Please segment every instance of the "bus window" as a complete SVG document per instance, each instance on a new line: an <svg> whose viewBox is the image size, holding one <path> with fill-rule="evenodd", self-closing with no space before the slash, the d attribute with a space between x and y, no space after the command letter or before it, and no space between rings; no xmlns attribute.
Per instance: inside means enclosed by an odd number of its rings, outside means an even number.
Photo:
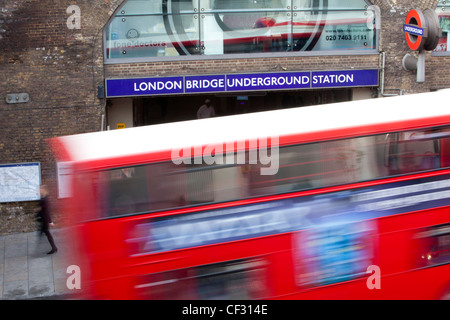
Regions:
<svg viewBox="0 0 450 320"><path fill-rule="evenodd" d="M152 165L152 171L149 176L149 180L154 179L151 183L151 198L158 199L158 204L153 203L152 209L163 209L216 202L240 199L247 197L247 185L244 173L239 166L215 164L211 165L205 164L196 164L193 159L191 164L174 165L173 163L161 163L156 165Z"/></svg>
<svg viewBox="0 0 450 320"><path fill-rule="evenodd" d="M227 201L246 198L249 196L248 189L248 181L246 173L246 169L244 165L226 165L222 166L216 166L211 170L212 186L214 197L215 202Z"/></svg>
<svg viewBox="0 0 450 320"><path fill-rule="evenodd" d="M225 165L189 164L175 164L169 161L138 166L109 170L107 188L109 192L109 216L117 216L145 212L178 208L186 206L248 198L246 173L242 170L241 166L231 165Z"/></svg>
<svg viewBox="0 0 450 320"><path fill-rule="evenodd" d="M273 175L260 175L260 165L252 165L249 175L249 185L252 196L258 196L277 193L282 193L308 189L322 187L323 183L321 178L323 165L323 162L320 156L320 144L306 144L287 147L282 147L279 151L279 165L278 172Z"/></svg>
<svg viewBox="0 0 450 320"><path fill-rule="evenodd" d="M385 135L375 135L373 136L362 137L354 139L354 150L356 166L356 181L366 181L382 177L386 177L388 174L386 167L384 165L384 155Z"/></svg>
<svg viewBox="0 0 450 320"><path fill-rule="evenodd" d="M213 173L210 167L205 167L203 166L199 168L186 168L186 175L188 187L187 193L187 197L188 203L193 205L198 204L213 202L215 193L213 179Z"/></svg>
<svg viewBox="0 0 450 320"><path fill-rule="evenodd" d="M321 144L321 157L324 161L323 174L322 178L324 186L329 186L347 183L351 183L357 181L357 171L358 161L362 154L355 148L355 139L344 139L346 140L341 140L325 142Z"/></svg>
<svg viewBox="0 0 450 320"><path fill-rule="evenodd" d="M152 211L176 208L189 205L188 198L188 190L189 186L186 175L186 169L184 164L176 165L172 162L163 162L146 165L147 182L149 193L149 210Z"/></svg>
<svg viewBox="0 0 450 320"><path fill-rule="evenodd" d="M450 138L446 137L440 140L441 150L441 167L450 167Z"/></svg>
<svg viewBox="0 0 450 320"><path fill-rule="evenodd" d="M144 299L169 299L174 300L178 299L189 300L195 299L208 300L224 299L231 300L242 300L263 298L267 293L267 291L264 274L264 261L256 259L242 260L230 261L219 263L152 274L139 277L135 286L139 298Z"/></svg>
<svg viewBox="0 0 450 320"><path fill-rule="evenodd" d="M279 171L273 176L263 176L259 174L259 168L255 166L249 179L252 195L261 195L297 191L369 180L378 178L386 175L387 171L383 166L382 150L382 136L370 136L358 138L337 140L279 148Z"/></svg>
<svg viewBox="0 0 450 320"><path fill-rule="evenodd" d="M109 173L109 216L116 216L139 212L145 212L149 210L148 205L148 195L145 168L144 166L140 166L136 167L128 167L110 170Z"/></svg>
<svg viewBox="0 0 450 320"><path fill-rule="evenodd" d="M196 294L195 287L195 269L191 268L174 270L142 276L138 278L138 282L135 286L137 298L142 299L167 300L183 300L194 299Z"/></svg>
<svg viewBox="0 0 450 320"><path fill-rule="evenodd" d="M440 145L438 139L432 139L432 132L418 131L409 131L407 132L401 132L390 134L387 140L387 166L391 175L418 172L428 170L440 168Z"/></svg>
<svg viewBox="0 0 450 320"><path fill-rule="evenodd" d="M419 233L416 238L419 240L418 248L420 248L419 256L420 266L430 266L448 263L450 263L450 224L444 224L446 225L434 226L426 230Z"/></svg>
<svg viewBox="0 0 450 320"><path fill-rule="evenodd" d="M264 279L262 271L263 262L258 260L240 261L236 261L198 267L198 287L199 299L205 300L208 299L233 299L244 300L262 298L265 290Z"/></svg>

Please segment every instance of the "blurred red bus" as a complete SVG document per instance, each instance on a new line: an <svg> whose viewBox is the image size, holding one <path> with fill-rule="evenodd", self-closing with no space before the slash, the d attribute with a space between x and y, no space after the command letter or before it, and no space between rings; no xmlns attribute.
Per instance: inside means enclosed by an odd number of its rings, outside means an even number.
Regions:
<svg viewBox="0 0 450 320"><path fill-rule="evenodd" d="M450 97L450 91L445 91L246 114L55 138L52 142L58 161L68 161L73 169L73 196L68 199L66 211L77 227L82 258L83 286L86 297L105 299L437 299L448 297L450 286L450 113L446 103ZM378 272L371 274L372 266L379 266Z"/></svg>

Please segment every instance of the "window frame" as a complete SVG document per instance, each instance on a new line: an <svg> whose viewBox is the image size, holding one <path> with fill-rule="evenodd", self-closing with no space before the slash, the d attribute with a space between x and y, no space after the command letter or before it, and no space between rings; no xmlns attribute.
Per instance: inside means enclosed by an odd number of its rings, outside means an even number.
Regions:
<svg viewBox="0 0 450 320"><path fill-rule="evenodd" d="M208 60L223 60L253 58L268 58L310 56L330 56L341 55L345 56L364 55L371 55L379 53L379 43L380 36L379 21L380 17L376 13L374 9L374 16L377 21L374 22L374 34L375 48L371 49L335 49L316 51L306 51L266 52L240 53L206 54L169 56L153 57L112 58L108 58L107 50L108 50L106 33L109 27L116 17L120 16L120 12L127 2L126 0L114 13L102 31L103 43L104 64L107 65L147 62L160 62L183 61ZM344 9L338 9L332 8L325 11L330 12L349 12L361 11L365 10L352 8ZM241 9L239 13L267 11L276 11L279 9L263 9L256 11L252 9ZM313 11L315 10L293 9L287 9L283 12L296 12ZM364 0L366 2L365 11L370 10L370 1ZM206 14L214 14L217 10L209 10ZM292 39L293 29L288 36ZM199 36L199 41L202 41L201 30ZM160 13L156 14L147 14L150 15L164 15ZM295 18L292 13L291 22ZM226 12L231 10L229 9L220 11Z"/></svg>
<svg viewBox="0 0 450 320"><path fill-rule="evenodd" d="M439 18L439 10L443 8L444 7L448 10L444 11L444 10L441 12L448 12L448 19L450 24L450 2L444 2L443 6L442 3L441 5L442 0L440 0L437 5L435 11L438 16L438 20ZM450 56L450 45L447 49L447 51L436 51L435 49L431 51L432 56L438 56L436 57L442 56L440 57ZM449 28L447 35L447 40L449 36L450 38L450 30ZM442 38L443 37L439 38L442 39Z"/></svg>

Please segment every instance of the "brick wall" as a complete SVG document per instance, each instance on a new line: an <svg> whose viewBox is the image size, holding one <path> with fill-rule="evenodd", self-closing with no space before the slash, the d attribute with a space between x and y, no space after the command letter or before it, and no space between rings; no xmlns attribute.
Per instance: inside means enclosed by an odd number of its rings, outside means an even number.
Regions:
<svg viewBox="0 0 450 320"><path fill-rule="evenodd" d="M103 65L102 29L123 0L77 0L73 1L25 0L3 0L0 14L0 163L41 162L43 182L52 187L54 195L56 174L54 161L45 141L49 137L100 130L101 116L104 112L105 101L96 98L97 86L103 84L106 77L160 76L217 73L268 72L285 70L290 71L350 68L360 69L381 67L381 55L302 56L294 57L192 60L111 65ZM415 83L415 73L402 70L401 61L404 55L409 52L402 29L407 12L413 8L434 8L438 1L374 0L372 4L379 5L381 12L381 27L380 50L385 52L385 87L387 93L398 87L406 93L427 91L438 88L450 87L450 74L445 67L450 60L446 57L434 57L427 55L427 81L422 84ZM0 204L0 234L8 232L20 232L34 230L33 209L37 203L22 203ZM81 8L81 29L68 29L66 8L74 4ZM21 104L7 104L4 99L7 93L27 92L31 101ZM65 214L58 211L58 201L52 201L56 213L61 217Z"/></svg>
<svg viewBox="0 0 450 320"><path fill-rule="evenodd" d="M378 68L379 62L379 55L370 55L358 56L348 55L346 56L319 56L260 58L209 60L201 61L201 60L165 62L120 64L105 65L105 77L115 78L126 77L157 76L186 75L193 74L194 70L196 74L233 73L240 73L290 71L299 71L335 69L341 69L350 66L363 69L366 68Z"/></svg>
<svg viewBox="0 0 450 320"><path fill-rule="evenodd" d="M7 0L1 2L0 19L0 142L0 163L41 162L42 182L54 188L56 175L53 158L45 140L55 136L101 130L101 115L104 111L104 101L96 99L96 86L103 83L102 36L102 28L121 1L91 1ZM29 231L35 229L33 210L36 206L35 202L0 204L0 233ZM69 15L65 10L72 4L78 5L81 10L81 29L70 29L66 26ZM27 92L30 98L30 102L18 104L6 104L5 94ZM56 213L57 203L52 201Z"/></svg>

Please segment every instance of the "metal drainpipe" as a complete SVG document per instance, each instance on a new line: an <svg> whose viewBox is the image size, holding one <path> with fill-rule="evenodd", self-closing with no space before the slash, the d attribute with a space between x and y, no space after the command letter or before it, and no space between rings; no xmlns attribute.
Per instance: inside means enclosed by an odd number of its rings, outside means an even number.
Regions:
<svg viewBox="0 0 450 320"><path fill-rule="evenodd" d="M397 94L388 94L384 92L385 88L384 90L385 71L385 53L383 50L381 53L382 60L381 79L381 87L379 90L380 94L384 97L394 96L403 95L403 94L402 90L398 88L393 88L387 90L392 90L399 91L399 93Z"/></svg>

